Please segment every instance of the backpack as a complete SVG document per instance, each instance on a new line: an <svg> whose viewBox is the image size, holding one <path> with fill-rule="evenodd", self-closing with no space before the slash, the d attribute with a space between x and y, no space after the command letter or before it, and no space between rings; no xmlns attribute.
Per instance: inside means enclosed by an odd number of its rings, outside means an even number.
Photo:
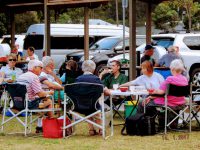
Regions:
<svg viewBox="0 0 200 150"><path fill-rule="evenodd" d="M154 135L156 133L155 124L155 116L146 116L146 115L142 113L138 113L133 116L130 116L126 118L124 127L122 128L121 133L123 135L138 135L142 136L149 135ZM124 131L126 128L126 133L124 133Z"/></svg>

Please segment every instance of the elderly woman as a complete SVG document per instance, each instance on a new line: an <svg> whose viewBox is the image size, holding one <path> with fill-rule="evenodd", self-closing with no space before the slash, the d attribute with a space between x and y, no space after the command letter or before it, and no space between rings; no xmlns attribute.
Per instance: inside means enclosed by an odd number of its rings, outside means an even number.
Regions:
<svg viewBox="0 0 200 150"><path fill-rule="evenodd" d="M138 85L145 86L147 90L148 89L157 89L161 86L160 85L164 80L164 79L160 74L153 71L153 66L151 62L149 61L144 61L141 65L141 70L143 74L143 75L140 76L134 80L121 85L119 86L121 87L125 86Z"/></svg>
<svg viewBox="0 0 200 150"><path fill-rule="evenodd" d="M155 89L151 94L156 94L161 95L165 93L168 84L171 84L179 86L184 86L188 85L188 81L186 77L182 75L182 73L185 69L184 70L184 66L181 60L180 59L176 59L172 61L170 65L170 69L173 76L166 77L168 78L160 85L159 89ZM147 106L164 105L164 97L160 97L156 98L156 97L149 96L149 97L145 99L145 104L146 102ZM172 107L184 104L185 103L185 99L184 97L180 97L168 96L168 106L172 106ZM140 103L138 107L138 112L143 112L143 107Z"/></svg>
<svg viewBox="0 0 200 150"><path fill-rule="evenodd" d="M46 56L42 58L43 65L43 69L39 77L43 87L45 90L45 88L55 90L60 90L60 93L55 92L54 97L57 101L58 97L57 95L60 94L60 97L63 101L64 97L64 93L62 85L61 87L62 82L59 77L58 78L54 72L54 63L53 59L49 56Z"/></svg>
<svg viewBox="0 0 200 150"><path fill-rule="evenodd" d="M76 82L83 82L94 83L101 84L103 85L99 77L93 74L95 70L96 66L96 64L91 60L85 60L82 65L82 71L84 72L83 75L79 76L75 81ZM92 124L88 124L89 126L89 134L92 136L97 134L101 135L102 134L102 130L99 129L99 132L97 133ZM101 120L99 119L94 120L97 122L95 123L101 124ZM107 92L105 91L109 89L104 89L104 93ZM98 114L97 118L101 117ZM93 120L93 118L89 118L92 120Z"/></svg>
<svg viewBox="0 0 200 150"><path fill-rule="evenodd" d="M8 59L8 63L7 65L2 67L0 71L0 83L4 82L3 81L11 83L15 81L17 77L23 73L23 71L19 68L15 67L17 59L16 55L14 54L10 54L9 56L8 54L7 61Z"/></svg>

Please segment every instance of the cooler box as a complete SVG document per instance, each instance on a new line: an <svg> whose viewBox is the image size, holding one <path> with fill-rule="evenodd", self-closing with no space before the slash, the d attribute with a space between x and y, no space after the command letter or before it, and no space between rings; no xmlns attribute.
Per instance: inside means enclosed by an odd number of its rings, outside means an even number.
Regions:
<svg viewBox="0 0 200 150"><path fill-rule="evenodd" d="M137 102L136 100L132 101L126 101L124 107L125 105L125 116L126 118L129 117L130 113L132 112L131 116L132 115L135 115L137 110L137 106L134 110L132 109L134 108ZM131 111L133 110L133 112Z"/></svg>

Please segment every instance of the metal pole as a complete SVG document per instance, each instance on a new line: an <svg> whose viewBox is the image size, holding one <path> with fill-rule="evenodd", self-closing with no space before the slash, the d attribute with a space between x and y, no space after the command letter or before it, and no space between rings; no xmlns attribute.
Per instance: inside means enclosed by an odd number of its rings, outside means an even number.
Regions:
<svg viewBox="0 0 200 150"><path fill-rule="evenodd" d="M125 61L125 7L123 7L123 58Z"/></svg>

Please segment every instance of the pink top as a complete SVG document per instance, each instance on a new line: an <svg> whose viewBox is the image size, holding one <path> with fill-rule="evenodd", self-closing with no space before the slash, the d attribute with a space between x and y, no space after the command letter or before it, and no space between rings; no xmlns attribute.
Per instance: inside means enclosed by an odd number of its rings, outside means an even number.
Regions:
<svg viewBox="0 0 200 150"><path fill-rule="evenodd" d="M188 85L188 81L186 77L180 74L179 75L173 76L166 77L168 78L160 85L159 89L165 91L166 91L167 87L167 84L171 84L179 86L184 86ZM180 105L185 103L185 97L180 97L170 96L170 95L166 98L168 98L168 106L175 106ZM155 98L154 101L157 105L158 104L164 105L164 98Z"/></svg>
<svg viewBox="0 0 200 150"><path fill-rule="evenodd" d="M27 88L27 92L28 94L29 100L33 100L39 97L38 96L37 94L42 91L43 91L41 85L40 80L39 82L39 77L35 74L29 71L19 76L19 78L17 80L18 83L25 84Z"/></svg>

